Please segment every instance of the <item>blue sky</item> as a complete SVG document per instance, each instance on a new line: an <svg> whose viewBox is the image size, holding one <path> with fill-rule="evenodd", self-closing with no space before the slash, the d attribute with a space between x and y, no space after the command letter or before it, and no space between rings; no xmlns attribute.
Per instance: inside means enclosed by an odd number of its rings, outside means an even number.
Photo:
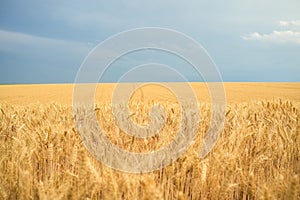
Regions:
<svg viewBox="0 0 300 200"><path fill-rule="evenodd" d="M132 28L151 27L161 27L173 29L184 33L198 41L208 52L218 67L224 81L300 81L300 0L244 0L212 1L206 0L176 1L166 0L140 1L136 0L124 1L76 1L51 1L29 0L25 1L7 0L1 0L0 5L0 83L72 83L82 62L87 55L98 43L115 34ZM170 64L178 64L178 69L185 73L189 81L200 81L199 77L195 77L193 71L181 61L168 55L155 52L131 55L117 63L115 68L107 74L105 81L113 82L124 72L120 66L135 66L142 59L166 63L171 59L175 59ZM153 72L153 78L158 72Z"/></svg>

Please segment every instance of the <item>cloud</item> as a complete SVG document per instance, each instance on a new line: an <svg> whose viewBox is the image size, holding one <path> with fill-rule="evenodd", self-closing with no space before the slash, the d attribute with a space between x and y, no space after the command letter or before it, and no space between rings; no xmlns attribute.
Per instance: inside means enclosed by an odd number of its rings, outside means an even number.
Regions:
<svg viewBox="0 0 300 200"><path fill-rule="evenodd" d="M72 82L82 61L91 49L91 44L73 41L44 37L18 32L9 31L0 29L0 83L17 83L66 82Z"/></svg>
<svg viewBox="0 0 300 200"><path fill-rule="evenodd" d="M59 51L66 52L66 50L72 51L72 53L78 54L87 53L91 48L91 44L64 40L57 39L37 36L24 33L10 31L4 30L0 30L0 50L4 52L22 54L27 52L48 50L55 51Z"/></svg>
<svg viewBox="0 0 300 200"><path fill-rule="evenodd" d="M286 27L289 26L300 26L300 20L294 20L290 21L279 21L279 25L282 26Z"/></svg>
<svg viewBox="0 0 300 200"><path fill-rule="evenodd" d="M300 32L296 30L292 30L291 28L294 27L300 27L300 20L294 20L292 21L281 21L280 20L279 25L284 27L288 27L291 29L289 30L275 30L272 32L267 34L257 33L259 32L254 32L247 34L241 36L242 39L247 40L261 41L266 42L280 44L296 44L300 45Z"/></svg>
<svg viewBox="0 0 300 200"><path fill-rule="evenodd" d="M298 32L289 30L287 31L273 31L272 33L268 34L261 34L257 32L247 34L243 36L240 36L245 40L253 40L262 41L280 44L299 44L300 46L300 32Z"/></svg>

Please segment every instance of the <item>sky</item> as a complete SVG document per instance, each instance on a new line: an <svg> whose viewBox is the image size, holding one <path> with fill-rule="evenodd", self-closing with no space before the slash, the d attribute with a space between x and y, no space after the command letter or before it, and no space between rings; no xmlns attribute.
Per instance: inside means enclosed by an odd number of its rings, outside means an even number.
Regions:
<svg viewBox="0 0 300 200"><path fill-rule="evenodd" d="M74 0L70 1L12 0L0 0L0 84L63 83L73 83L80 66L91 50L101 42L114 35L127 30L146 27L159 27L171 29L184 33L195 40L203 46L216 65L224 81L294 82L300 82L300 0L234 0L220 1L198 0L183 1L175 0L162 0L144 1L138 0L84 1ZM103 82L115 82L132 67L150 62L155 62L170 65L184 75L188 81L202 81L201 76L196 76L191 66L173 55L164 52L148 51L131 53L118 60L105 75ZM173 81L166 71L159 73L154 66L152 71L148 71L136 78L140 81L144 80Z"/></svg>

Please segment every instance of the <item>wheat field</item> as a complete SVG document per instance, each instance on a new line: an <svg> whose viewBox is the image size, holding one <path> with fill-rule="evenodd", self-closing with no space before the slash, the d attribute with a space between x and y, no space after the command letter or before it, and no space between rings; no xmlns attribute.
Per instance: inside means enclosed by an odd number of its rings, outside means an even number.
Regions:
<svg viewBox="0 0 300 200"><path fill-rule="evenodd" d="M200 159L198 155L210 122L211 112L211 105L208 94L203 85L194 83L193 88L197 89L197 97L199 101L200 121L197 127L194 143L181 157L166 167L149 173L133 174L119 171L106 166L94 158L85 148L75 125L72 113L72 85L64 85L0 86L0 199L300 199L300 84L296 83L224 83L227 95L226 120L220 137L215 147L204 159ZM163 90L154 89L150 87L135 95L128 104L131 111L131 119L138 124L149 124L148 112L155 102L163 106L166 113L165 125L160 133L146 139L141 139L128 135L118 127L112 114L112 106L110 102L112 85L106 85L96 91L95 112L100 126L112 143L125 150L138 153L156 150L167 144L174 138L180 123L180 106L174 97Z"/></svg>

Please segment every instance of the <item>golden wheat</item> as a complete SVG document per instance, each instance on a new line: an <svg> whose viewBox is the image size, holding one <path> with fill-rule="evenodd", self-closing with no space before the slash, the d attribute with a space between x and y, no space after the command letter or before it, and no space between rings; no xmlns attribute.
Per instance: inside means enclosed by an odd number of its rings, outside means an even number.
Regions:
<svg viewBox="0 0 300 200"><path fill-rule="evenodd" d="M140 174L130 174L111 169L95 159L85 148L76 130L72 115L72 107L54 103L50 104L33 104L26 106L20 106L0 103L0 199L271 199L299 199L300 153L300 125L299 110L292 101L276 100L272 101L260 101L249 103L232 104L227 107L225 126L216 146L210 154L202 161L198 155L205 133L209 127L211 112L209 103L200 105L201 117L194 142L184 155L167 167L150 173ZM100 126L112 143L126 150L136 152L147 152L159 149L170 142L176 135L180 118L180 106L176 103L160 102L166 110L166 123L160 133L147 139L140 139L128 135L118 128L111 113L112 109L111 104L95 104L95 110ZM153 104L152 102L131 102L129 106L132 112L131 117L134 122L141 124L149 124L149 117L147 113Z"/></svg>

